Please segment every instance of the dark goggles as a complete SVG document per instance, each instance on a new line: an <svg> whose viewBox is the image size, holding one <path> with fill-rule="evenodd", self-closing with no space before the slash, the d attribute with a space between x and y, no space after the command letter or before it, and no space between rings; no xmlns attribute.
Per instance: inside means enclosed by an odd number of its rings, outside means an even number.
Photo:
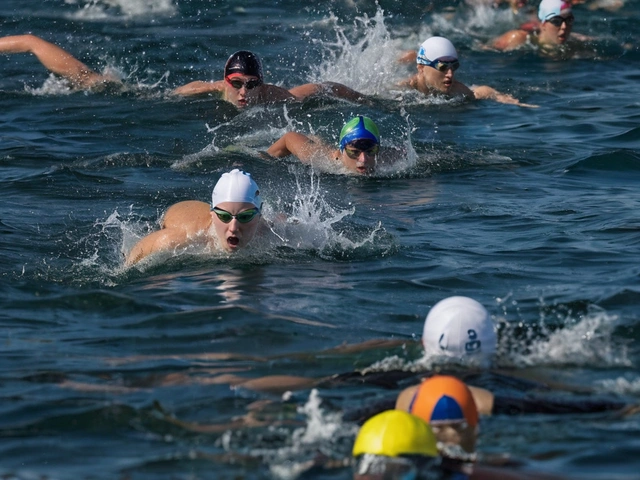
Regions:
<svg viewBox="0 0 640 480"><path fill-rule="evenodd" d="M442 73L446 73L448 69L450 69L455 72L460 66L460 64L458 60L449 61L435 60L426 64L430 67L434 68Z"/></svg>
<svg viewBox="0 0 640 480"><path fill-rule="evenodd" d="M234 215L224 210L217 208L213 208L213 211L217 216L220 221L226 224L230 223L234 219L243 224L251 222L256 216L260 214L260 210L258 208L254 208L246 210Z"/></svg>
<svg viewBox="0 0 640 480"><path fill-rule="evenodd" d="M358 159L363 152L367 156L374 156L378 154L379 150L379 144L373 144L365 148L360 145L349 144L345 146L344 150L348 157L352 159Z"/></svg>
<svg viewBox="0 0 640 480"><path fill-rule="evenodd" d="M248 90L250 90L261 85L262 81L259 79L255 79L249 80L245 82L239 79L232 79L226 78L227 83L228 83L235 89L240 90L244 86Z"/></svg>
<svg viewBox="0 0 640 480"><path fill-rule="evenodd" d="M571 15L567 17L557 16L555 16L545 21L547 22L558 28L560 28L564 22L569 27L573 26L574 21L574 17L575 16Z"/></svg>

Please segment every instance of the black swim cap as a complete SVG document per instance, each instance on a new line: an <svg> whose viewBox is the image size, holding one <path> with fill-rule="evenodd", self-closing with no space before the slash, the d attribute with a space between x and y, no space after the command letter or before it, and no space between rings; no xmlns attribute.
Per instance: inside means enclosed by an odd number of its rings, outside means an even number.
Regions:
<svg viewBox="0 0 640 480"><path fill-rule="evenodd" d="M238 51L231 55L225 64L224 75L225 78L232 74L243 74L258 77L261 82L263 81L262 65L258 56L251 52L247 51Z"/></svg>

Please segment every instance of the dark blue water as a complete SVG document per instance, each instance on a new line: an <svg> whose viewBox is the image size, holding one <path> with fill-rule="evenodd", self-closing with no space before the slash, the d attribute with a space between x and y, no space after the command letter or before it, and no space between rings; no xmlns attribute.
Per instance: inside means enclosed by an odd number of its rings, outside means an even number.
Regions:
<svg viewBox="0 0 640 480"><path fill-rule="evenodd" d="M0 96L0 321L2 326L0 474L8 478L290 478L320 452L332 458L348 457L356 428L339 414L391 392L375 386L336 385L298 391L290 397L230 387L223 373L253 378L275 374L317 377L361 369L416 368L419 348L378 349L356 353L318 353L341 344L377 339L419 339L425 314L436 301L453 294L471 296L485 304L500 327L501 354L496 365L511 372L582 387L594 395L640 403L639 349L640 255L640 99L638 95L640 2L627 0L618 11L577 7L575 29L596 39L565 62L548 59L528 50L505 54L484 50L481 44L522 20L505 11L472 10L454 2L373 2L321 1L309 6L294 1L262 2L47 0L42 2L6 0L1 4L2 35L33 33L61 46L95 69L119 72L126 91L101 93L71 92L29 55L1 55ZM126 271L122 256L141 235L157 227L160 215L170 204L187 199L207 200L220 174L237 166L251 172L262 188L269 216L283 212L299 221L280 231L287 246L260 246L235 258L192 253ZM574 478L638 479L640 446L638 415L585 414L483 417L479 452L513 455L528 468ZM358 112L372 116L382 129L383 144L408 148L406 160L371 179L312 171L291 159L268 161L257 155L290 128L334 141L345 120ZM366 106L323 97L295 105L259 107L240 112L218 99L175 99L168 91L192 80L219 80L226 58L237 49L252 49L264 59L267 80L289 88L308 81L337 80L373 97ZM412 71L393 62L397 55L435 33L447 35L457 44L463 66L455 75L466 84L488 84L540 108L526 109L488 101L469 103L434 101L398 91L393 84ZM273 402L254 414L265 424L257 428L202 427L228 423L266 399ZM349 470L307 473L302 478L350 478Z"/></svg>

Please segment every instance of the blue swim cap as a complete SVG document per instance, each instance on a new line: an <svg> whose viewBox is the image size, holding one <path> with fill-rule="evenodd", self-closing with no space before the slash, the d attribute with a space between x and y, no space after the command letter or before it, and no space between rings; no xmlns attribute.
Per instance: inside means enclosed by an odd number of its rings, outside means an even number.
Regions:
<svg viewBox="0 0 640 480"><path fill-rule="evenodd" d="M368 140L372 141L376 144L380 144L378 127L376 125L370 118L359 115L346 123L341 131L339 141L340 151L343 151L346 145L357 140Z"/></svg>

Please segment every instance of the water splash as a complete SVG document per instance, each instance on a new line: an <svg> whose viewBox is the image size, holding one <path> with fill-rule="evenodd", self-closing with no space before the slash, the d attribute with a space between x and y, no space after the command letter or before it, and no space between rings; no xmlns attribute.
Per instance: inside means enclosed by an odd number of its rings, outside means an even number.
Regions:
<svg viewBox="0 0 640 480"><path fill-rule="evenodd" d="M379 7L375 15L372 19L366 15L355 18L352 24L348 26L343 26L339 24L337 17L331 16L327 21L334 24L335 40L331 42L320 40L313 40L323 48L321 63L311 66L311 82L335 81L346 85L360 92L371 95L384 95L390 85L395 84L401 78L398 74L398 66L397 62L399 41L391 39L389 32L384 23L384 12Z"/></svg>
<svg viewBox="0 0 640 480"><path fill-rule="evenodd" d="M59 96L72 94L76 91L68 80L52 74L49 75L49 76L40 87L30 87L25 85L25 91L35 96Z"/></svg>
<svg viewBox="0 0 640 480"><path fill-rule="evenodd" d="M99 20L113 18L123 17L127 19L138 17L156 16L160 15L165 16L171 16L177 14L177 9L172 0L65 0L66 4L77 5L81 8L70 16L76 20Z"/></svg>
<svg viewBox="0 0 640 480"><path fill-rule="evenodd" d="M380 223L373 227L357 228L354 224L342 221L355 214L355 207L344 209L335 208L325 199L324 194L320 186L320 179L314 172L310 172L308 186L302 183L299 176L295 178L296 193L290 206L291 212L286 220L273 222L272 229L284 241L286 246L291 247L297 250L318 252L321 257L331 259L368 246L378 249L381 247L386 250L390 246L378 243L384 231Z"/></svg>
<svg viewBox="0 0 640 480"><path fill-rule="evenodd" d="M512 343L507 358L501 359L501 363L509 363L518 366L570 365L606 367L617 366L631 366L627 347L616 342L613 336L618 317L610 315L598 307L590 306L587 313L576 318L569 313L562 321L559 327L546 323L544 316L541 312L541 320L534 326L525 326L525 339L515 340L514 330L523 328L523 324L506 324L501 336L501 342Z"/></svg>
<svg viewBox="0 0 640 480"><path fill-rule="evenodd" d="M340 456L343 449L338 447L343 443L351 443L357 431L357 426L344 424L342 420L342 414L338 412L326 412L322 410L321 405L322 401L317 390L313 389L310 393L308 400L304 406L298 408L298 412L306 417L306 425L302 428L293 431L290 440L290 445L279 449L269 455L273 457L268 461L270 471L275 478L282 480L288 480L298 478L302 473L313 465L313 460L309 460L309 456L315 456L318 451L327 452L329 456L333 454Z"/></svg>

